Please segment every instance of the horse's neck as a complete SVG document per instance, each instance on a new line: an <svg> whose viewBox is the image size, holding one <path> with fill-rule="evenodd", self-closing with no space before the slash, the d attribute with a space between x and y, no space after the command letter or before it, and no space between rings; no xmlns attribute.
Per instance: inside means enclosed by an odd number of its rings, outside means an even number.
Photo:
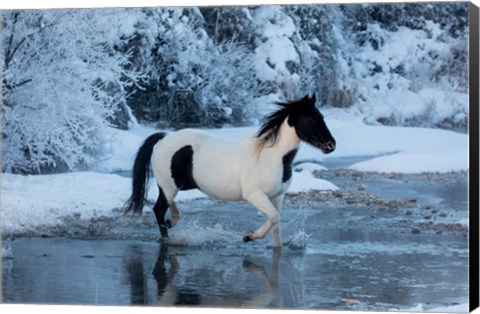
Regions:
<svg viewBox="0 0 480 314"><path fill-rule="evenodd" d="M279 148L286 151L287 152L291 151L293 149L297 149L301 141L296 132L294 128L288 124L287 119L285 119L285 120L282 124L280 131L279 144Z"/></svg>
<svg viewBox="0 0 480 314"><path fill-rule="evenodd" d="M271 153L275 155L279 155L282 156L291 151L298 148L300 141L296 133L294 128L289 125L286 118L281 126L279 135L276 144L270 147L265 147L267 153Z"/></svg>

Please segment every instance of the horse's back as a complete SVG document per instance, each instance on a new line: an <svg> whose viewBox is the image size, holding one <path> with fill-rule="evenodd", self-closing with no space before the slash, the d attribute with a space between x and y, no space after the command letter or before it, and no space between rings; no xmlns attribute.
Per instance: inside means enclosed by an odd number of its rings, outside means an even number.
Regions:
<svg viewBox="0 0 480 314"><path fill-rule="evenodd" d="M242 146L242 141L234 141L222 138L200 130L190 129L183 129L176 132L170 133L161 140L157 145L152 159L155 176L159 185L169 185L172 189L175 185L179 190L178 182L185 180L176 180L175 169L180 169L178 172L183 176L189 177L188 187L198 187L204 192L214 197L228 199L237 199L241 198L241 193L239 181L239 165L242 159L241 155L245 150Z"/></svg>

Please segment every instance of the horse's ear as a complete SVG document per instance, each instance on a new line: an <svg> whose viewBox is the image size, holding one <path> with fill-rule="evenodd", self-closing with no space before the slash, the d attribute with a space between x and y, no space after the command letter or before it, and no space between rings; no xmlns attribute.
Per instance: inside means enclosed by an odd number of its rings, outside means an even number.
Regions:
<svg viewBox="0 0 480 314"><path fill-rule="evenodd" d="M313 95L310 99L310 104L314 106L315 106L316 102L316 93L313 93Z"/></svg>
<svg viewBox="0 0 480 314"><path fill-rule="evenodd" d="M311 99L308 94L306 95L299 101L299 105L310 105L311 101Z"/></svg>

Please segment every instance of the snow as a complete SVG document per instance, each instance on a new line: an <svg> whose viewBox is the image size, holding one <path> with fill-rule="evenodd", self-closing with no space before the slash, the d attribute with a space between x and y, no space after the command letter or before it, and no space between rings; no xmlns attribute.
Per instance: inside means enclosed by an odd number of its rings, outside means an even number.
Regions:
<svg viewBox="0 0 480 314"><path fill-rule="evenodd" d="M113 209L122 209L129 195L131 187L131 179L113 174L90 172L74 172L62 174L29 176L17 175L2 173L2 200L1 205L2 231L7 233L12 232L26 232L31 228L43 225L53 225L61 224L61 218L68 216L78 216L79 219L86 220L100 216L114 215ZM179 202L206 197L203 193L197 190L181 191L175 200ZM148 198L152 200L156 199L158 191L154 184L150 184Z"/></svg>
<svg viewBox="0 0 480 314"><path fill-rule="evenodd" d="M137 150L146 137L159 130L136 124L130 131L109 129L112 142L109 148L111 157L95 170L102 172L79 172L51 175L26 176L2 173L1 196L2 232L25 231L37 225L57 225L64 216L79 215L83 220L102 215L113 215L112 209L122 207L130 193L130 178L120 176L109 172L130 170ZM366 125L355 118L341 120L327 119L327 123L337 142L337 150L331 154L325 156L318 150L308 145L302 144L295 161L292 184L288 193L296 193L314 190L338 190L335 185L323 179L314 177L313 172L326 169L321 163L328 159L357 156L370 156L368 160L353 164L348 168L360 171L395 172L406 173L433 172L444 172L468 170L468 135L437 129L373 126ZM252 134L256 131L257 127L240 127L209 130L214 134L235 139ZM198 190L181 191L176 199L180 202L195 199L208 197ZM148 199L155 200L157 196L157 190L154 184L150 184Z"/></svg>
<svg viewBox="0 0 480 314"><path fill-rule="evenodd" d="M313 190L338 190L338 187L328 181L314 177L311 171L304 169L303 171L297 172L293 174L293 179L290 187L288 193L295 194L301 192L307 192Z"/></svg>
<svg viewBox="0 0 480 314"><path fill-rule="evenodd" d="M277 6L265 6L256 10L254 18L254 24L264 37L264 41L255 49L255 67L258 79L262 81L280 81L287 80L291 74L286 65L288 61L298 61L299 57L294 44L290 39L293 35L295 31L295 25L292 19L283 12L281 7Z"/></svg>
<svg viewBox="0 0 480 314"><path fill-rule="evenodd" d="M114 129L108 129L108 136L111 140L104 149L109 152L107 157L102 164L98 166L98 170L105 172L113 172L129 170L132 168L136 152L144 140L150 135L157 132L155 129L136 124L129 131Z"/></svg>
<svg viewBox="0 0 480 314"><path fill-rule="evenodd" d="M330 121L326 120L337 142L337 148L335 152L323 158L362 156L372 156L372 159L351 165L350 169L362 171L411 173L460 171L468 169L468 135L445 130L407 127L396 127L374 126L365 125L357 120L343 121L334 120Z"/></svg>
<svg viewBox="0 0 480 314"><path fill-rule="evenodd" d="M424 78L429 75L433 77L439 60L447 57L455 43L442 41L442 31L439 25L426 20L426 27L427 31L410 29L406 27L399 27L397 31L388 31L382 28L377 24L369 24L367 31L378 44L374 47L370 45L366 45L357 52L358 60L354 65L355 72L360 74L362 78L362 84L358 86L359 91L365 98L365 102L358 103L358 107L362 112L367 122L374 122L380 119L390 120L390 124L401 125L440 125L446 121L455 125L461 125L465 123L468 112L468 93L459 91L457 83L438 82L430 83Z"/></svg>
<svg viewBox="0 0 480 314"><path fill-rule="evenodd" d="M296 171L300 171L307 170L311 172L325 170L327 170L327 168L317 163L309 162L304 162L294 167L295 172Z"/></svg>
<svg viewBox="0 0 480 314"><path fill-rule="evenodd" d="M2 201L1 206L2 232L20 231L25 232L30 228L41 225L57 225L62 216L80 215L80 219L88 219L100 215L111 215L113 208L121 207L125 201L125 194L130 187L130 180L116 175L90 172L77 172L71 173L52 175L24 176L2 173Z"/></svg>

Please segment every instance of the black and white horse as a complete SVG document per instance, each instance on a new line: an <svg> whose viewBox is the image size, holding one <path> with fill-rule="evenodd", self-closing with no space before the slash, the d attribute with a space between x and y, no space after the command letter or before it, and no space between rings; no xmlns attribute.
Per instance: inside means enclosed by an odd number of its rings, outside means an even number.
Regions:
<svg viewBox="0 0 480 314"><path fill-rule="evenodd" d="M184 129L171 133L156 133L147 138L137 153L133 169L133 183L132 194L126 205L126 210L141 213L143 208L147 186L147 182L151 163L156 181L159 188L159 196L153 209L159 226L162 238L168 237L167 229L175 226L180 216L178 209L173 201L179 190L199 189L211 197L227 200L246 200L268 216L266 223L258 229L244 234L242 241L246 242L262 238L272 229L274 247L281 246L279 219L282 201L292 179L292 163L302 140L320 149L326 154L334 151L336 143L325 123L323 116L315 106L315 96L311 97L306 96L300 100L277 104L280 108L268 116L257 133L239 140L223 139L202 131L191 129ZM167 208L171 208L171 220L164 220Z"/></svg>

